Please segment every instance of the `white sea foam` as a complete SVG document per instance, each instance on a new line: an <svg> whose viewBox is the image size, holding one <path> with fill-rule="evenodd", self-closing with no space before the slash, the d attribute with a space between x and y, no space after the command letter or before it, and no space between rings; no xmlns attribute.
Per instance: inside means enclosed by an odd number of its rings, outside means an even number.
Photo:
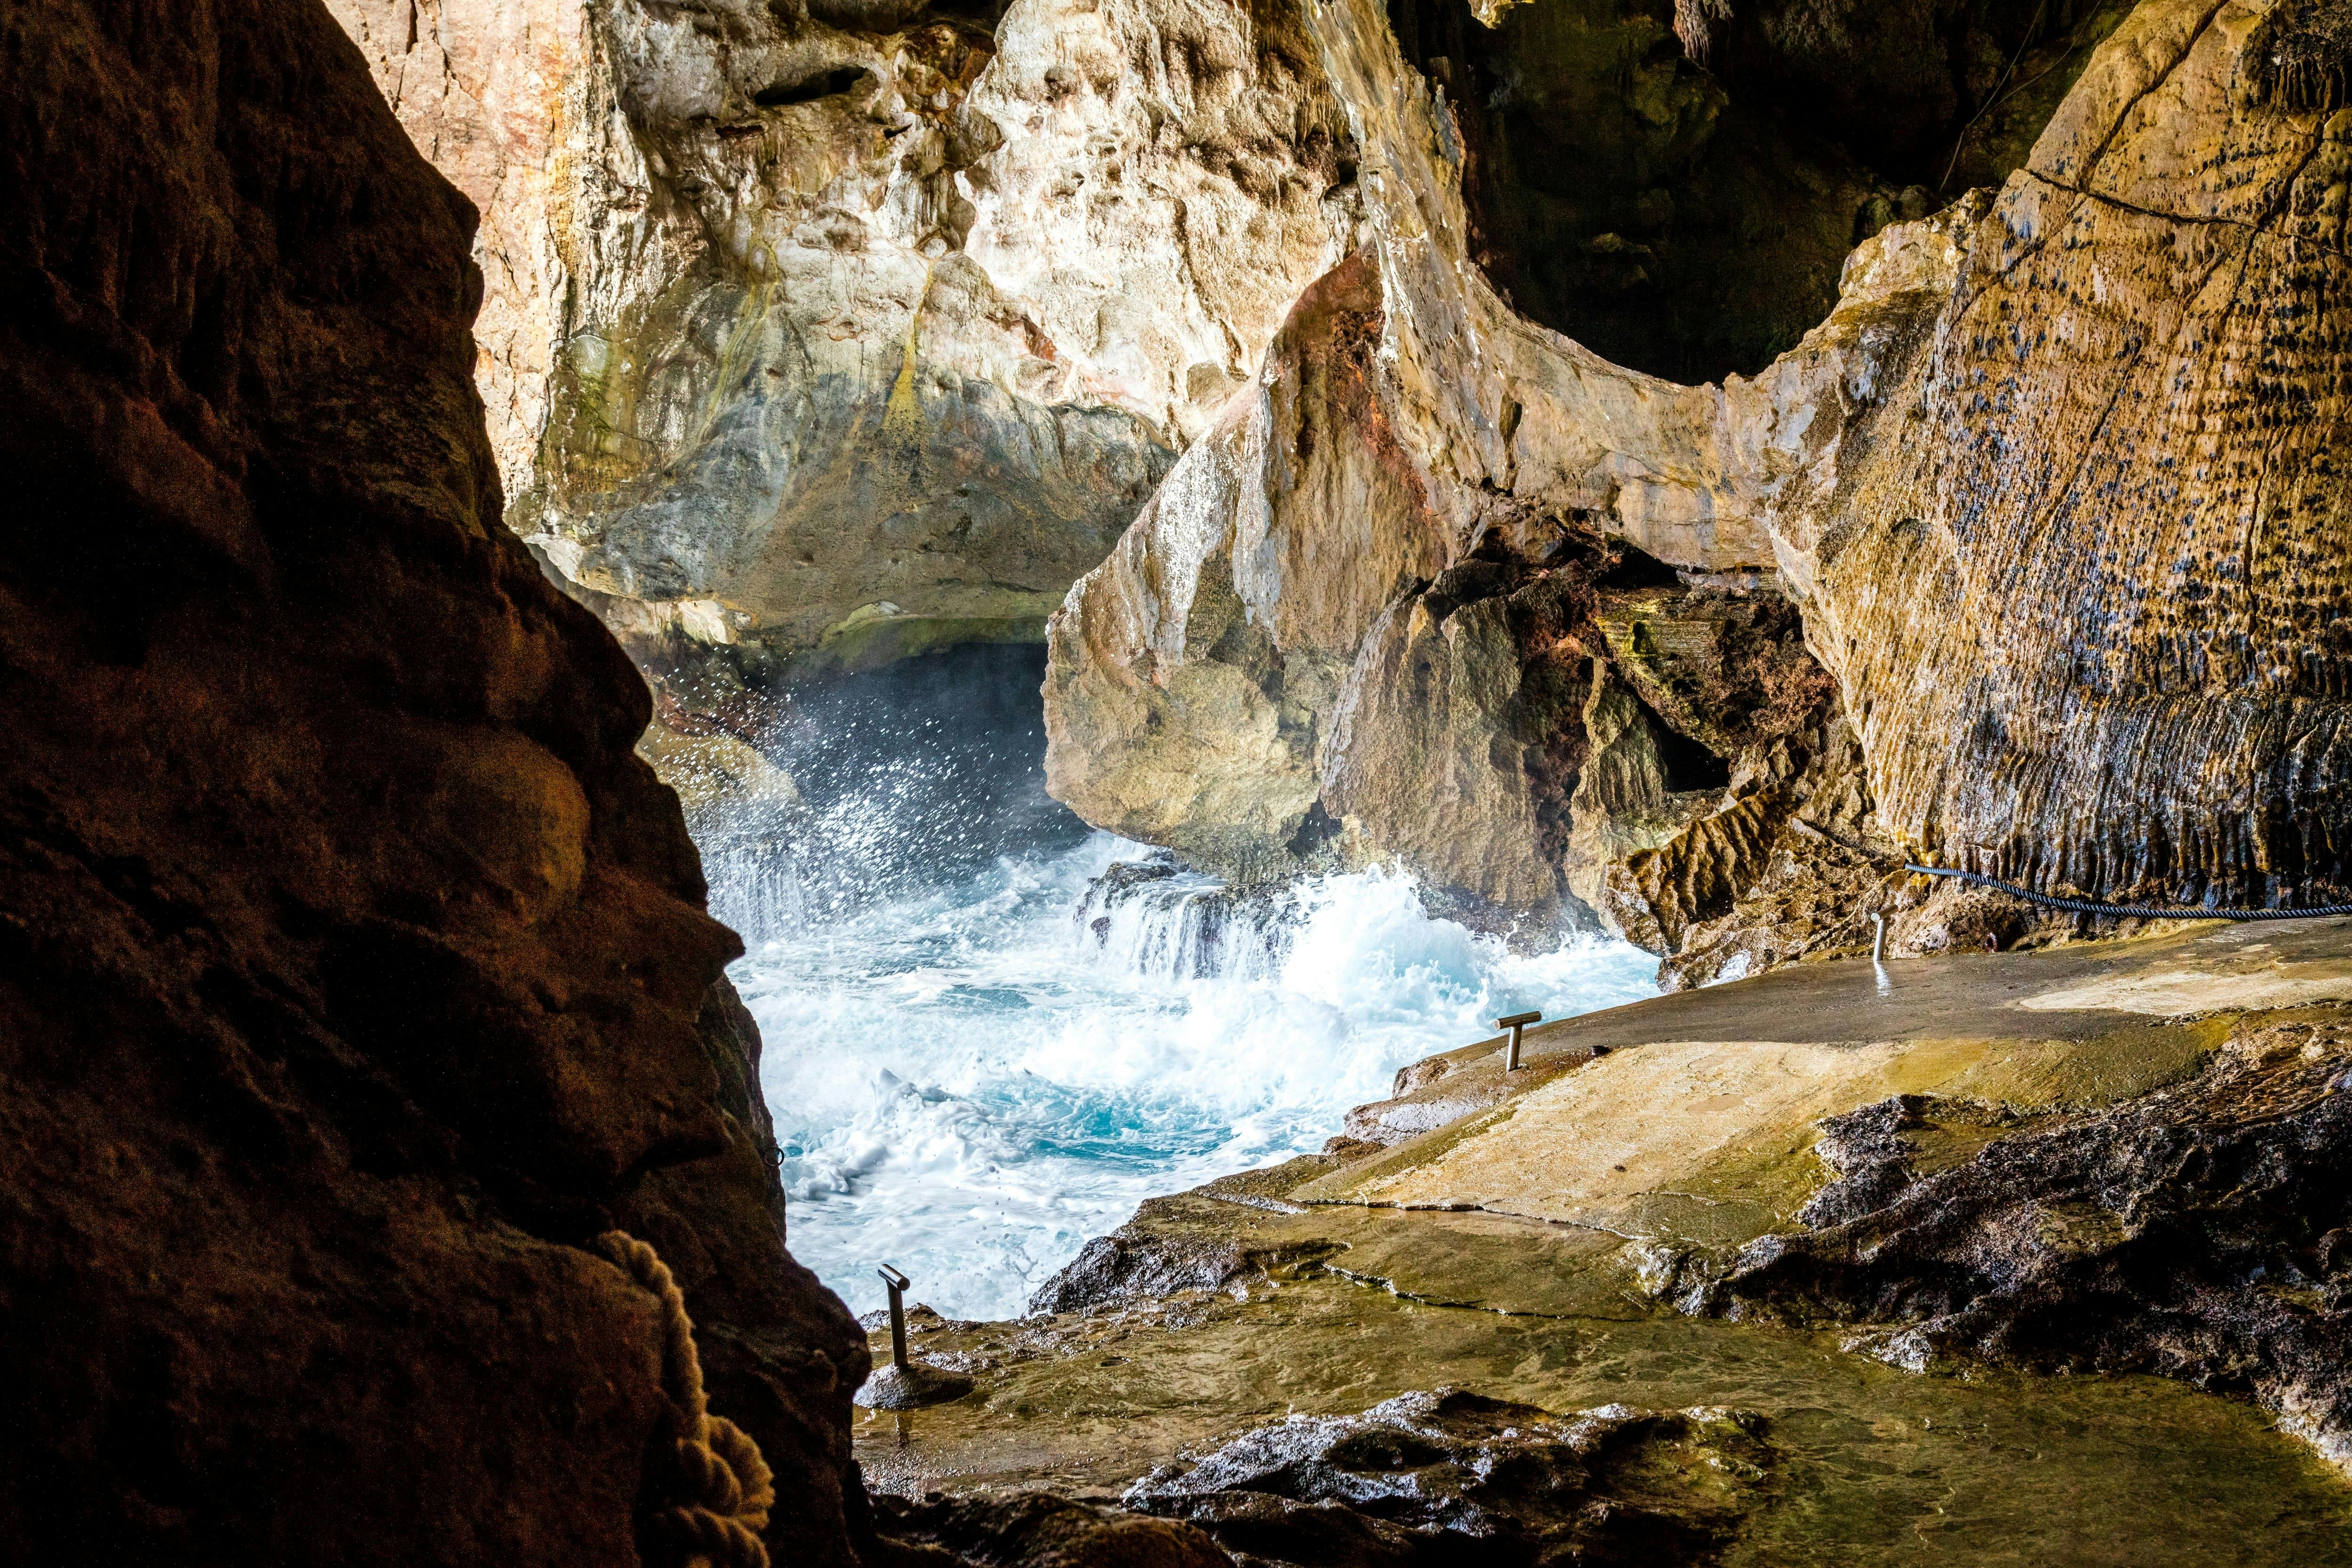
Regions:
<svg viewBox="0 0 2352 1568"><path fill-rule="evenodd" d="M1146 860L1144 848L1097 833L1075 849L1003 859L963 883L776 922L733 973L766 1039L763 1080L784 1148L792 1250L860 1312L882 1301L873 1266L887 1260L915 1277L914 1296L953 1316L1007 1317L1087 1239L1122 1223L1140 1198L1321 1146L1349 1106L1381 1096L1401 1063L1479 1037L1496 1013L1535 1007L1557 1017L1648 996L1654 959L1623 944L1580 938L1532 957L1427 913L1410 877L1376 870L1318 879L1239 902L1205 879L1163 871L1097 882L1114 863Z"/></svg>

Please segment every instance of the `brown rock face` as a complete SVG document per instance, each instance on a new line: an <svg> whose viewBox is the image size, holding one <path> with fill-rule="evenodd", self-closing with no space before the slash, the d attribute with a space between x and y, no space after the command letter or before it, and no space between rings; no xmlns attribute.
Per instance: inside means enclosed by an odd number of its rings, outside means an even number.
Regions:
<svg viewBox="0 0 2352 1568"><path fill-rule="evenodd" d="M719 977L735 941L702 914L702 883L674 800L630 753L648 700L621 653L502 528L467 328L481 286L466 257L471 212L415 154L323 9L287 0L233 10L48 0L13 12L0 45L0 444L16 487L0 583L0 675L12 736L0 767L0 1220L1 1556L53 1563L105 1552L154 1562L633 1563L650 1442L664 1417L653 1301L580 1243L617 1221L670 1255L698 1322L715 1404L767 1448L802 1561L847 1562L845 1403L866 1355L846 1313L786 1256L752 1075L758 1044Z"/></svg>

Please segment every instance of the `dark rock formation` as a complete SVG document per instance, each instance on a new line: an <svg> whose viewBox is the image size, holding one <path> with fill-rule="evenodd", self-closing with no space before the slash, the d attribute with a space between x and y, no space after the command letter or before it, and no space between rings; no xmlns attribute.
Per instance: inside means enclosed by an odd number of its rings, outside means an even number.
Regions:
<svg viewBox="0 0 2352 1568"><path fill-rule="evenodd" d="M1857 1343L1885 1359L1918 1369L1948 1356L1979 1356L2043 1369L2162 1372L2217 1391L2252 1393L2340 1467L2352 1460L2352 1009L2328 1006L2248 1017L2205 1072L2183 1083L2098 1113L2055 1117L2005 1132L2001 1112L1904 1097L1824 1123L1822 1152L1837 1175L1802 1215L1817 1229L1755 1241L1702 1297L1712 1311L1867 1324Z"/></svg>
<svg viewBox="0 0 2352 1568"><path fill-rule="evenodd" d="M1132 1516L1043 1493L1026 1492L1003 1497L944 1497L935 1493L918 1502L887 1496L877 1498L877 1523L887 1537L885 1549L902 1552L891 1567L917 1568L961 1561L994 1568L1229 1568L1234 1561L1203 1531L1181 1521Z"/></svg>
<svg viewBox="0 0 2352 1568"><path fill-rule="evenodd" d="M773 1463L797 1562L844 1563L862 1506L847 1460L845 1407L867 1354L845 1312L786 1255L750 1025L719 977L736 941L711 920L676 801L630 752L649 707L642 683L588 613L558 594L503 527L467 329L481 285L466 256L472 213L411 150L348 41L310 0L215 9L110 0L36 0L0 27L0 444L16 490L0 570L0 682L11 733L0 768L0 1556L20 1562L637 1563L631 1521L664 1409L654 1300L580 1244L616 1223L652 1239L674 1266L698 1324L715 1408L754 1434Z"/></svg>
<svg viewBox="0 0 2352 1568"><path fill-rule="evenodd" d="M1759 371L1801 340L1836 302L1841 265L1854 245L1894 221L1921 218L1974 184L1997 184L2017 165L2098 42L2130 7L2056 0L1748 0L1683 5L1706 22L1688 49L1675 39L1670 0L1391 0L1387 8L1405 65L1428 78L1459 130L1471 256L1521 315L1559 331L1614 362L1688 384Z"/></svg>
<svg viewBox="0 0 2352 1568"><path fill-rule="evenodd" d="M1694 1563L1713 1561L1761 1496L1773 1458L1758 1417L1714 1408L1656 1415L1613 1406L1566 1416L1455 1389L1402 1395L1353 1416L1294 1419L1246 1434L1191 1466L1169 1466L1139 1481L1127 1496L1129 1507L1193 1522L1245 1560L1319 1568L1420 1564Z"/></svg>

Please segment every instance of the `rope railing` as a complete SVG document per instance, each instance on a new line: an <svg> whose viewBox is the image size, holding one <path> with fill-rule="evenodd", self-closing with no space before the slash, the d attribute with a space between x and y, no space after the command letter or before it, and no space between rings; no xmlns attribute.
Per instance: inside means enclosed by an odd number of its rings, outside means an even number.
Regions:
<svg viewBox="0 0 2352 1568"><path fill-rule="evenodd" d="M2352 904L2335 904L2299 908L2210 908L2199 906L2170 907L2113 904L2092 900L2064 898L2035 892L1973 872L1906 863L1906 871L1931 877L1954 878L2048 907L2078 914L2122 918L2244 921L2266 921L2352 915Z"/></svg>

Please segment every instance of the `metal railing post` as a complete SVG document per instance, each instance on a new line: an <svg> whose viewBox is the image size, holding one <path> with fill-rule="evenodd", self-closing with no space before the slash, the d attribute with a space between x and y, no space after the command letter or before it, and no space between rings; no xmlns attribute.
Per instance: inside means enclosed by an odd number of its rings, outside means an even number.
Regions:
<svg viewBox="0 0 2352 1568"><path fill-rule="evenodd" d="M1509 1035L1507 1050L1505 1070L1506 1073L1517 1071L1521 1065L1521 1051L1523 1031L1527 1026L1542 1020L1542 1013L1537 1010L1499 1018L1495 1020L1496 1027L1508 1030Z"/></svg>
<svg viewBox="0 0 2352 1568"><path fill-rule="evenodd" d="M912 1281L890 1265L883 1265L877 1270L887 1291L891 1330L892 1364L902 1369L908 1367L903 1294Z"/></svg>

